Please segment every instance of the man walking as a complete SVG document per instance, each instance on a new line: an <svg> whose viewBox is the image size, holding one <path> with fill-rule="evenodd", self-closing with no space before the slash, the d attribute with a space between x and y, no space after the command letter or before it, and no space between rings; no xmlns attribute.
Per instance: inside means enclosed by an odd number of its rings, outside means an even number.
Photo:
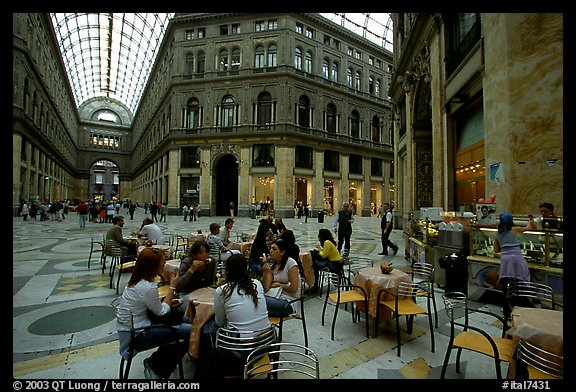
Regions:
<svg viewBox="0 0 576 392"><path fill-rule="evenodd" d="M342 208L336 215L333 226L334 231L337 236L338 240L337 248L340 253L343 245L344 245L344 251L343 256L348 256L350 249L350 240L352 232L352 223L354 223L354 217L350 208L350 204L346 200L343 204Z"/></svg>
<svg viewBox="0 0 576 392"><path fill-rule="evenodd" d="M388 255L388 246L393 250L394 255L396 255L399 249L399 248L396 244L392 243L389 237L393 228L393 218L392 211L390 207L389 203L384 203L384 213L382 214L381 225L382 235L381 233L382 251L379 255Z"/></svg>

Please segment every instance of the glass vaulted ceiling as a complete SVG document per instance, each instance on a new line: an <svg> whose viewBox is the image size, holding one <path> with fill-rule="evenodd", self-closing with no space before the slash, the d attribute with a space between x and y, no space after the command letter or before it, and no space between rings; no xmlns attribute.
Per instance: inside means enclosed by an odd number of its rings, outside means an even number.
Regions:
<svg viewBox="0 0 576 392"><path fill-rule="evenodd" d="M50 15L77 105L79 106L88 99L95 97L107 97L115 99L127 106L134 115L138 105L145 85L168 23L174 13L55 13Z"/></svg>
<svg viewBox="0 0 576 392"><path fill-rule="evenodd" d="M50 16L75 98L77 106L94 97L107 97L115 99L126 105L134 115L137 108L167 26L174 13L52 13ZM393 35L390 14L386 13L319 13L324 17L392 52Z"/></svg>

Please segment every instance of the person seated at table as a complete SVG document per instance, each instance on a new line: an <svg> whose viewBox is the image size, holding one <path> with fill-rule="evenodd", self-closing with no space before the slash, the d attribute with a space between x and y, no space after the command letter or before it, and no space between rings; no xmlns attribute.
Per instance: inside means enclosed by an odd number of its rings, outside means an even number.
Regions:
<svg viewBox="0 0 576 392"><path fill-rule="evenodd" d="M115 215L112 219L113 226L108 229L105 239L107 244L111 240L112 246L122 248L122 254L126 257L127 261L136 257L137 251L137 244L136 240L125 240L122 232L122 228L124 225L124 217L119 215ZM110 255L110 249L106 246L106 252Z"/></svg>
<svg viewBox="0 0 576 392"><path fill-rule="evenodd" d="M241 376L242 369L246 356L240 355L229 362L224 366L219 362L216 367L208 357L215 341L217 329L221 327L241 331L253 331L262 329L270 326L263 286L259 280L251 278L248 273L248 260L242 255L232 255L227 261L225 269L225 280L223 284L216 288L214 296L214 319L207 322L203 325L200 341L199 353L195 377L200 379L214 377L218 375L223 376L224 370L227 376L232 375ZM207 372L216 373L208 376Z"/></svg>
<svg viewBox="0 0 576 392"><path fill-rule="evenodd" d="M228 247L231 243L230 237L230 233L233 227L234 223L234 219L228 217L225 221L224 227L221 227L218 235L222 240L223 246Z"/></svg>
<svg viewBox="0 0 576 392"><path fill-rule="evenodd" d="M269 247L268 243L271 233L267 219L262 219L257 229L256 235L254 239L250 250L249 263L249 267L252 272L257 276L262 276L263 271L262 266L264 262L264 258L267 258L269 253Z"/></svg>
<svg viewBox="0 0 576 392"><path fill-rule="evenodd" d="M174 290L170 290L161 303L159 299L158 286L154 280L157 275L163 271L165 262L163 253L151 248L145 248L138 256L130 278L123 292L118 305L117 318L117 326L120 354L128 360L128 349L131 342L131 328L141 328L155 324L150 319L149 312L158 316L164 315L181 304L175 296ZM143 351L158 347L152 355L144 360L145 369L144 373L147 379L168 379L180 361L188 351L190 334L192 326L187 318L183 317L182 322L178 325L161 327L149 329L135 335L132 344L138 351ZM175 287L179 281L178 277L173 277L170 281L170 286ZM179 343L165 344L174 341ZM131 317L126 311L132 313Z"/></svg>
<svg viewBox="0 0 576 392"><path fill-rule="evenodd" d="M224 245L222 240L219 236L220 230L220 225L217 223L211 223L209 227L210 233L206 238L206 242L210 245L210 255L213 260L217 261L226 261L231 255L240 253L240 250L233 250Z"/></svg>
<svg viewBox="0 0 576 392"><path fill-rule="evenodd" d="M287 251L288 256L293 258L300 265L299 259L300 255L300 249L296 242L295 236L293 230L284 230L282 234L278 237L286 242L287 246Z"/></svg>
<svg viewBox="0 0 576 392"><path fill-rule="evenodd" d="M216 261L210 259L210 246L205 240L197 240L190 246L187 257L181 261L178 271L178 282L175 287L178 294L179 298L184 298L190 293L200 288L212 286L216 281ZM188 305L188 301L182 301L182 307L185 311Z"/></svg>
<svg viewBox="0 0 576 392"><path fill-rule="evenodd" d="M281 239L272 242L270 249L270 261L263 264L263 272L262 283L266 294L271 288L281 287L281 293L279 298L266 295L266 303L269 315L277 317L286 316L293 314L299 314L299 307L297 302L292 303L291 306L286 306L289 301L300 298L300 270L297 262L287 254L287 242Z"/></svg>
<svg viewBox="0 0 576 392"><path fill-rule="evenodd" d="M163 234L161 230L154 222L151 218L146 217L143 220L141 227L139 231L138 237L141 238L145 237L152 242L152 244L160 245L164 245L164 238Z"/></svg>
<svg viewBox="0 0 576 392"><path fill-rule="evenodd" d="M310 290L311 294L318 292L319 271L326 268L331 272L335 272L341 275L343 270L343 266L341 260L341 256L337 248L337 245L331 231L327 229L320 229L318 235L319 242L316 246L316 249L310 250L315 279L315 284Z"/></svg>

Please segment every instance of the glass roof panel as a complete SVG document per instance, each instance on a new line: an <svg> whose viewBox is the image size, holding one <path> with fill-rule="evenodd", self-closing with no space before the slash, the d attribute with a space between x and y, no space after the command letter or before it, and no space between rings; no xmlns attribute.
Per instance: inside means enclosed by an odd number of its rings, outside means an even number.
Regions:
<svg viewBox="0 0 576 392"><path fill-rule="evenodd" d="M77 106L94 97L109 97L124 103L134 114L137 108L146 82L152 67L166 28L173 13L54 13L50 15Z"/></svg>
<svg viewBox="0 0 576 392"><path fill-rule="evenodd" d="M110 97L123 103L135 114L169 20L175 13L52 13L50 16L77 106L94 97ZM393 38L391 18L389 13L318 13L322 16L383 47L389 51L393 51Z"/></svg>
<svg viewBox="0 0 576 392"><path fill-rule="evenodd" d="M390 13L318 13L322 16L361 36L383 47L391 52L393 51L393 27Z"/></svg>

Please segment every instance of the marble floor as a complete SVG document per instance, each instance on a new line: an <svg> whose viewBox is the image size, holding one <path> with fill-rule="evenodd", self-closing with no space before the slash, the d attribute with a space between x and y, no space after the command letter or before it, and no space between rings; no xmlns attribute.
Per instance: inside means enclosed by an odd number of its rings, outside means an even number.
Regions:
<svg viewBox="0 0 576 392"><path fill-rule="evenodd" d="M100 238L111 225L104 223L87 223L86 228L81 231L76 213L69 213L63 221L27 221L13 217L13 379L113 379L118 377L119 359L115 320L111 304L117 290L109 288L109 275L100 273L99 254L93 255L91 268L87 269L91 235ZM448 340L449 325L441 300L442 289L436 286L439 326L435 330L436 350L431 353L429 332L425 318L416 322L411 335L403 334L402 356L397 358L395 328L393 324L387 325L377 338L366 338L364 323L352 323L350 315L343 312L338 316L335 340L330 339L331 312L325 325L321 326L322 300L316 295L308 295L305 304L309 337L309 346L320 358L321 379L410 380L439 379ZM365 256L376 264L391 260L399 269L407 265L402 252L404 245L401 230L394 230L390 238L402 249L396 256L380 256L380 219L375 217L355 217L351 254ZM472 379L494 380L495 376L493 360L480 355L463 352L462 357L462 371L458 375L453 367L456 355L452 355L446 383ZM302 250L313 249L319 228L331 228L333 218L328 216L323 224L315 219L284 219L286 226L293 231ZM183 221L181 216L168 216L167 222L157 223L165 233L186 234L200 229L207 231L209 224L215 222L223 223L226 217L199 217L196 222ZM301 322L287 322L284 327L284 341L303 343ZM252 233L256 231L257 221L249 218L236 218L233 233ZM144 209L138 209L132 221L125 211L120 212L126 217L124 234L138 229L144 216ZM130 378L143 378L142 360L147 356L139 353L132 366ZM187 355L184 362L186 376L191 377L195 365ZM502 309L494 304L475 302L475 306L490 308L498 313ZM499 325L485 324L485 328L498 333ZM352 272L366 265L351 264ZM126 282L129 274L123 274L121 288ZM502 364L502 370L505 375L508 364Z"/></svg>

